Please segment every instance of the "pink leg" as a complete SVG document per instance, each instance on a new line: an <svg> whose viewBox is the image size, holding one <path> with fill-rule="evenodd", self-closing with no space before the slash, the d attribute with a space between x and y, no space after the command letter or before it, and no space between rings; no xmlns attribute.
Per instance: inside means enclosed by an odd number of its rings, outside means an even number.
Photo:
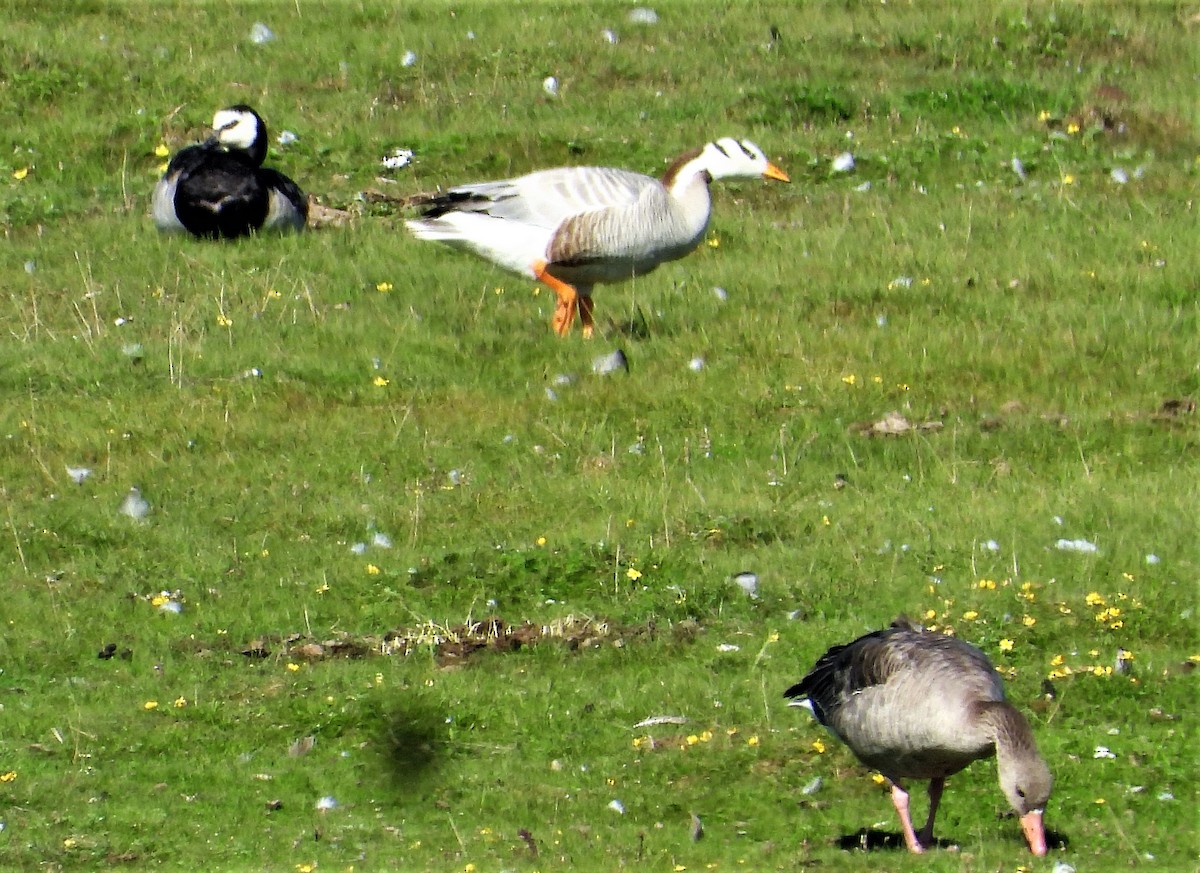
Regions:
<svg viewBox="0 0 1200 873"><path fill-rule="evenodd" d="M917 836L921 844L926 847L934 846L933 828L936 814L944 788L945 782L944 778L936 778L931 780L928 788L929 800L929 811L926 823Z"/></svg>
<svg viewBox="0 0 1200 873"><path fill-rule="evenodd" d="M894 806L900 818L901 824L906 845L911 853L924 853L924 848L918 839L913 827L909 811L909 794L897 783L893 783L892 796Z"/></svg>

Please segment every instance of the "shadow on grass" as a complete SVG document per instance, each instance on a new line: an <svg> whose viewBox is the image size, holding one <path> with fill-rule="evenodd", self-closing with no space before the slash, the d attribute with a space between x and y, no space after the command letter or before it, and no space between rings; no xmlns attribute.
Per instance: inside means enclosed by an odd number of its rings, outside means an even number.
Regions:
<svg viewBox="0 0 1200 873"><path fill-rule="evenodd" d="M408 793L436 774L448 756L449 742L446 714L435 702L419 698L408 698L384 707L382 712L381 737L381 749L386 771L396 787Z"/></svg>
<svg viewBox="0 0 1200 873"><path fill-rule="evenodd" d="M856 832L839 837L836 842L838 848L849 851L906 850L903 835L898 832L885 831L867 828L863 828ZM1069 841L1065 834L1047 829L1046 834L1047 849L1051 850L1067 848ZM935 848L940 850L957 849L960 845L953 840L935 839Z"/></svg>

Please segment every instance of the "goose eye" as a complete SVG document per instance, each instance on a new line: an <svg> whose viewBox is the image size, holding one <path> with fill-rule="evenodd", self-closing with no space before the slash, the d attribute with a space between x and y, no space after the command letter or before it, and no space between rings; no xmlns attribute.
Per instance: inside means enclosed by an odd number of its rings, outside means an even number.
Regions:
<svg viewBox="0 0 1200 873"><path fill-rule="evenodd" d="M1026 795L1025 791L1021 788L1019 786L1016 790L1016 795L1022 799L1025 799Z"/></svg>

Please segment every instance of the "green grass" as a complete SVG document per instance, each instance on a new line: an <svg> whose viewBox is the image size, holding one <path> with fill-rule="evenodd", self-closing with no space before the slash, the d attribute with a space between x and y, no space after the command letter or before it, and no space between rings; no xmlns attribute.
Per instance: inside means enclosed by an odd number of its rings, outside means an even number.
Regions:
<svg viewBox="0 0 1200 873"><path fill-rule="evenodd" d="M1060 859L1083 871L1195 869L1196 784L1197 418L1162 405L1200 396L1200 275L1194 202L1200 163L1194 21L1171 4L1003 3L988 11L927 4L656 3L659 25L629 24L628 4L366 3L5 4L0 113L9 140L0 172L0 528L6 592L0 603L0 856L4 869L355 870L1049 870ZM937 828L960 852L844 851L837 841L867 828L896 832L890 801L862 766L780 696L827 649L904 612L978 643L1003 670L1058 780L1046 819L1060 844L1045 861L1029 858L986 762L951 780ZM730 133L755 139L793 178L792 186L730 184L718 188L708 246L635 282L598 291L596 341L550 334L551 295L473 258L411 240L392 204L358 200L365 189L404 194L563 163L612 164L654 173L674 154ZM326 204L355 214L348 226L222 245L159 237L146 216L162 143L174 149L201 137L214 109L242 101L300 139L269 159ZM860 431L892 410L941 428L888 439ZM592 376L591 359L620 346L630 356L629 374ZM135 482L155 507L144 525L116 512ZM380 182L379 158L399 145L416 150L416 164ZM476 649L468 625L495 618L519 630ZM750 601L730 579L743 569L758 573L762 596ZM633 727L652 715L686 716L685 726ZM1133 653L1132 674L1107 673L1121 648ZM259 20L279 37L259 47L247 37ZM1076 537L1097 544L1095 555L1055 548ZM836 174L830 161L849 149L856 169ZM393 545L352 551L380 531ZM178 615L152 600L178 590ZM67 466L93 470L76 486Z"/></svg>

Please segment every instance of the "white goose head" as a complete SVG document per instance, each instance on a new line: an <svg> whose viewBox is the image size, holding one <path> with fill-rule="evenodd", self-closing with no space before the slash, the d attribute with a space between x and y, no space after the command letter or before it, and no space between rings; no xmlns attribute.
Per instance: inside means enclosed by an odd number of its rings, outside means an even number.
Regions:
<svg viewBox="0 0 1200 873"><path fill-rule="evenodd" d="M216 111L213 119L214 139L221 146L228 150L246 152L256 164L261 164L265 158L267 149L267 130L264 122L254 109L244 104L240 104Z"/></svg>
<svg viewBox="0 0 1200 873"><path fill-rule="evenodd" d="M690 184L696 176L702 174L707 182L723 179L749 179L760 178L789 182L790 178L783 170L769 160L758 146L749 140L738 140L728 137L709 143L697 151L690 152L680 157L667 171L662 180L666 187L675 190L676 186Z"/></svg>

